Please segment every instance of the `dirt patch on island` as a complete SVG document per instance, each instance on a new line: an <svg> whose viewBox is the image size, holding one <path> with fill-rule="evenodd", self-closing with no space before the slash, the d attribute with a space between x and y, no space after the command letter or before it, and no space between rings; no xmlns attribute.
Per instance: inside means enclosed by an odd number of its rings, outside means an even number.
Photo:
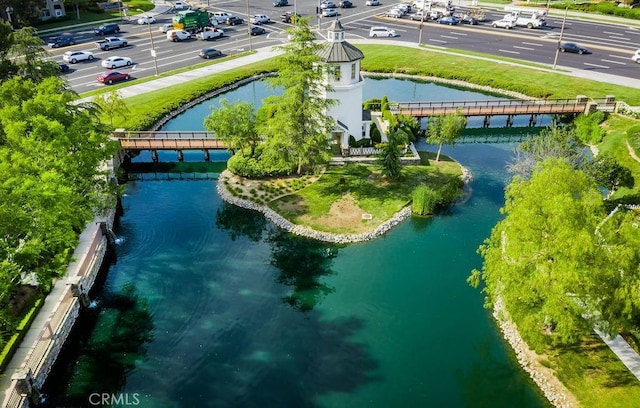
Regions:
<svg viewBox="0 0 640 408"><path fill-rule="evenodd" d="M306 217L302 217L305 222L324 226L328 229L335 230L346 230L352 233L359 233L369 231L375 227L374 220L363 220L364 210L358 206L357 201L350 193L347 193L332 204L327 215L318 218L312 221Z"/></svg>

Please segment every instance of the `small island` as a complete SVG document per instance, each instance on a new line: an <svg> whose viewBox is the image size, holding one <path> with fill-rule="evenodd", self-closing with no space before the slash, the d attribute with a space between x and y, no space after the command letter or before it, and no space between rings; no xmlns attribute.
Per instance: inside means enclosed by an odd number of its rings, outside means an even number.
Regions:
<svg viewBox="0 0 640 408"><path fill-rule="evenodd" d="M421 191L421 187L433 193L430 209L425 216L454 202L462 193L463 179L470 175L456 162L443 155L438 162L430 160L435 154L420 151L420 165L404 166L399 178L393 181L383 175L379 164L352 163L341 165L330 165L321 174L260 179L250 179L235 175L227 170L222 173L217 184L218 192L225 201L246 208L259 211L278 226L295 234L328 242L347 243L375 239L417 211L414 204L416 191Z"/></svg>

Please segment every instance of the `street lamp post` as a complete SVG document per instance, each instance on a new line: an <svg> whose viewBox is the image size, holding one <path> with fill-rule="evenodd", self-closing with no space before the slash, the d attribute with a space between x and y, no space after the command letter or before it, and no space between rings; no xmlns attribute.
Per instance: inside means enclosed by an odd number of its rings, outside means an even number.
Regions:
<svg viewBox="0 0 640 408"><path fill-rule="evenodd" d="M249 24L247 25L248 31L249 41L250 51L254 50L253 49L252 42L252 36L250 20L251 15L250 14L249 4L249 0L246 0L246 9L247 15L249 19Z"/></svg>
<svg viewBox="0 0 640 408"><path fill-rule="evenodd" d="M155 76L159 76L159 74L157 62L157 55L155 49L153 37L151 29L151 23L149 18L146 14L145 16L146 22L148 27L151 45L151 48L150 52L154 62L155 74ZM137 11L144 12L143 10L139 9L137 9Z"/></svg>
<svg viewBox="0 0 640 408"><path fill-rule="evenodd" d="M558 41L553 65L553 69L556 69L556 66L560 49L561 44L567 15L568 11L568 6L565 10L565 13L563 19L560 33Z"/></svg>

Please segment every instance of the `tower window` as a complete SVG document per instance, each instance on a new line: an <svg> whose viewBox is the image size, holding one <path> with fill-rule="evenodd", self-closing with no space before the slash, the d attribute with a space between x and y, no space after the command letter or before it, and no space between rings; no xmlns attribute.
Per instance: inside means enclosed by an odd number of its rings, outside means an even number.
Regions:
<svg viewBox="0 0 640 408"><path fill-rule="evenodd" d="M351 78L353 81L356 77L356 63L353 63L351 66Z"/></svg>

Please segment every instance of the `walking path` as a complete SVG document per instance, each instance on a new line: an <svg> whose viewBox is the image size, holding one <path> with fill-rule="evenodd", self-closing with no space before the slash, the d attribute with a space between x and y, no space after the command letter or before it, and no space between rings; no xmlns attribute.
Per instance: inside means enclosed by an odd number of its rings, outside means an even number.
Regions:
<svg viewBox="0 0 640 408"><path fill-rule="evenodd" d="M190 71L122 88L118 90L123 98L127 98L182 83L213 74L274 57L279 54L271 47L257 49L255 53ZM12 359L4 373L0 378L0 400L4 400L4 395L11 382L10 378L16 368L20 367L32 343L42 331L43 323L52 312L59 294L57 288L62 285L55 285L30 328L20 347ZM598 332L605 342L636 377L640 380L640 356L619 336L610 340ZM563 67L559 71L553 70L550 66L541 70L588 79L632 87L640 89L640 80L633 79ZM570 12L569 16L633 25L640 26L640 22L609 16L586 15L581 13ZM158 3L156 8L146 14L156 15L168 12L171 7L171 2ZM396 41L381 41L377 39L376 44L385 43L410 47L418 48L418 44L410 43L400 43ZM484 8L496 8L496 4L480 3L477 5ZM81 253L85 250L81 236L81 242L76 251ZM191 2L192 6L204 7L206 2ZM366 40L348 40L355 44L369 42ZM469 1L461 1L456 5L470 5ZM551 10L551 14L565 14L561 11ZM445 50L433 50L434 52L451 53ZM85 101L92 98L84 98Z"/></svg>

